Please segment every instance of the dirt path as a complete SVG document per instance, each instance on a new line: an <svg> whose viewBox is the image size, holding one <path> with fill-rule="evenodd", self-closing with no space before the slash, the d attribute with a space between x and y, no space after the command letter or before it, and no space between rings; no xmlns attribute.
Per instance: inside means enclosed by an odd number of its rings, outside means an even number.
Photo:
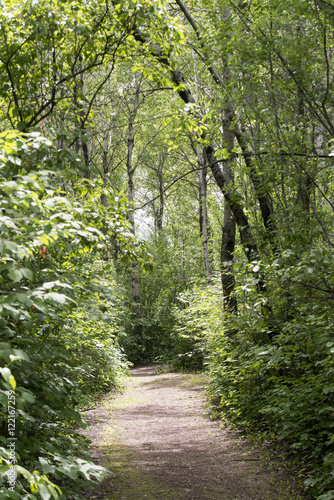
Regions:
<svg viewBox="0 0 334 500"><path fill-rule="evenodd" d="M100 486L83 498L94 500L254 500L296 500L302 498L297 494L292 482L283 469L275 465L264 452L257 450L231 430L221 429L218 422L211 422L205 417L203 389L205 377L201 375L167 373L157 374L155 367L132 369L132 376L122 394L107 400L88 414L89 430L85 432L93 441L93 456L99 463L110 467L111 473Z"/></svg>

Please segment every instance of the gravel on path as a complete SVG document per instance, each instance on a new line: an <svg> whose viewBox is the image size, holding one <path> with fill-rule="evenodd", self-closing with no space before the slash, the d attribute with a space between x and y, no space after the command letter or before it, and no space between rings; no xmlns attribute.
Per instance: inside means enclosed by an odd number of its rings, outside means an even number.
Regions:
<svg viewBox="0 0 334 500"><path fill-rule="evenodd" d="M252 445L234 431L221 427L221 423L210 421L205 415L205 398L204 389L208 379L202 374L158 373L157 367L134 368L122 394L111 396L86 415L89 426L85 433L92 441L92 454L96 462L109 468L111 472L104 481L84 498L92 500L299 500L303 498L293 480L281 466L269 457L270 455Z"/></svg>

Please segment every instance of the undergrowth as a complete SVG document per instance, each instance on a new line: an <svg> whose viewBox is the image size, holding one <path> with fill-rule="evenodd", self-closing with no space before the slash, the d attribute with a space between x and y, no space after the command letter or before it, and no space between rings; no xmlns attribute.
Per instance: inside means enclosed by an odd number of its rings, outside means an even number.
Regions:
<svg viewBox="0 0 334 500"><path fill-rule="evenodd" d="M334 498L334 398L333 374L334 370L334 331L332 298L334 261L330 251L322 245L301 251L292 248L284 251L281 256L267 265L262 262L251 263L235 293L238 303L237 313L222 313L222 298L218 285L210 287L195 286L180 297L181 305L175 313L177 320L175 334L178 339L180 365L193 362L196 368L200 359L204 367L209 370L211 378L211 397L218 413L240 429L255 433L288 447L293 460L298 459L300 471L304 478L304 485L310 495L320 500L330 500ZM259 293L257 282L265 277L266 289ZM256 277L253 271L256 266Z"/></svg>

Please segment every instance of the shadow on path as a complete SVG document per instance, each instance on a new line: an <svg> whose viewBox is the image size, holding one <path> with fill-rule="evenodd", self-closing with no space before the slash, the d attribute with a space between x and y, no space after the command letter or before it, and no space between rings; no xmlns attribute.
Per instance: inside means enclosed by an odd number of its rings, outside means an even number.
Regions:
<svg viewBox="0 0 334 500"><path fill-rule="evenodd" d="M124 392L90 412L90 436L93 441L93 455L97 461L110 467L111 475L86 499L107 500L295 500L303 498L297 493L296 485L282 468L263 458L261 452L230 430L221 428L218 422L210 422L204 415L203 389L207 380L205 376L197 374L156 373L156 367L139 367L131 371L132 376Z"/></svg>

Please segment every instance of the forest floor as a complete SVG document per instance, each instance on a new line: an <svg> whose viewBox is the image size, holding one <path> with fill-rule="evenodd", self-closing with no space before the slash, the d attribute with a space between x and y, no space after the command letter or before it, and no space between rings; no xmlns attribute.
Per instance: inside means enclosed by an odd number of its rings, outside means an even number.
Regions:
<svg viewBox="0 0 334 500"><path fill-rule="evenodd" d="M88 426L84 433L92 440L92 455L96 462L109 468L111 473L92 491L87 491L83 499L96 500L278 500L299 500L304 498L298 491L297 484L266 446L258 447L248 441L238 433L222 426L219 421L210 421L205 414L205 385L208 379L202 374L159 373L156 366L133 369L122 394L112 394L92 410L85 414Z"/></svg>

